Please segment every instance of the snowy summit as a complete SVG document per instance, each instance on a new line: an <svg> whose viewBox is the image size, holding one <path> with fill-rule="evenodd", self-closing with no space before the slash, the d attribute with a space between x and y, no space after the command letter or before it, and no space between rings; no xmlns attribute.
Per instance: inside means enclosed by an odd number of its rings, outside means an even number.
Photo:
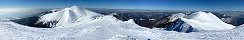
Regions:
<svg viewBox="0 0 244 40"><path fill-rule="evenodd" d="M185 32L187 33L191 32L195 32L203 30L219 30L232 29L236 27L230 24L228 24L219 19L218 17L211 13L207 13L200 11L195 13L194 13L185 17L184 17L180 15L185 15L183 14L178 15L174 14L173 13L173 17L176 16L180 16L175 18L174 17L175 21L169 25L166 29L166 30L171 31Z"/></svg>
<svg viewBox="0 0 244 40"><path fill-rule="evenodd" d="M236 27L230 24L228 24L224 22L216 16L215 15L211 13L207 13L200 11L195 13L194 13L190 15L186 18L181 18L183 21L190 25L194 28L196 29L211 30L219 30L228 29L232 29Z"/></svg>
<svg viewBox="0 0 244 40"><path fill-rule="evenodd" d="M99 15L97 13L87 10L83 8L80 8L76 6L71 6L73 7L63 9L63 10L56 12L48 14L41 16L41 17L38 22L39 23L48 24L46 23L52 22L49 24L53 26L50 27L62 26L68 23L73 23L78 21L82 19L79 19L83 17L90 18L92 16Z"/></svg>

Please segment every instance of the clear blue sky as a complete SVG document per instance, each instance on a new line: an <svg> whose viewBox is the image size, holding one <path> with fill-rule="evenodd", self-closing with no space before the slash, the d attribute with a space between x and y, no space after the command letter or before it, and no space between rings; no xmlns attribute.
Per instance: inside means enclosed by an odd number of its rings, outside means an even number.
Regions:
<svg viewBox="0 0 244 40"><path fill-rule="evenodd" d="M171 10L244 10L244 1L240 0L0 0L0 8L62 8L69 7L74 5L79 6L86 8L108 8L125 9L148 9Z"/></svg>

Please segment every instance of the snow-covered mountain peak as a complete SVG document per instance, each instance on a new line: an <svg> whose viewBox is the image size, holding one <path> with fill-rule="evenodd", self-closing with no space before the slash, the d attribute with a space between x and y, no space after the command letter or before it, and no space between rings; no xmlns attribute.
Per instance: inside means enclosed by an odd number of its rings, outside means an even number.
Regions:
<svg viewBox="0 0 244 40"><path fill-rule="evenodd" d="M211 30L215 30L230 29L235 28L235 26L228 24L219 19L218 17L211 13L208 13L200 11L195 13L194 13L188 16L188 18L181 18L183 21L189 24L194 28L200 29Z"/></svg>
<svg viewBox="0 0 244 40"><path fill-rule="evenodd" d="M84 8L80 8L76 6L73 6L69 8L66 8L57 12L52 13L41 16L38 22L36 23L50 24L52 26L60 26L64 25L68 23L72 23L80 20L88 19L94 16L98 15L100 15L96 13L85 9Z"/></svg>
<svg viewBox="0 0 244 40"><path fill-rule="evenodd" d="M208 15L212 13L208 13L200 11L198 12L196 12L188 16L188 19L192 19L201 21L202 22L209 22L206 20L212 20L208 18L212 18Z"/></svg>
<svg viewBox="0 0 244 40"><path fill-rule="evenodd" d="M186 32L198 31L205 30L220 30L231 29L235 28L235 26L228 24L219 19L218 17L211 13L210 12L208 13L200 11L198 12L196 12L186 17L187 18L181 17L169 25L166 29L167 30L171 31Z"/></svg>

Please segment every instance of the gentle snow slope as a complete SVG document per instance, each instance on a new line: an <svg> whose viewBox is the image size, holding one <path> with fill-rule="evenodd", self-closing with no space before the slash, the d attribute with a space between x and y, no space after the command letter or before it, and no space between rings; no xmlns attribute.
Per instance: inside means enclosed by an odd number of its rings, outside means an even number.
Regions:
<svg viewBox="0 0 244 40"><path fill-rule="evenodd" d="M222 21L217 17L213 14L211 13L207 13L199 11L199 12L194 13L188 16L188 18L181 18L183 21L189 24L195 29L211 30L217 30L230 29L235 28L235 26L228 24Z"/></svg>

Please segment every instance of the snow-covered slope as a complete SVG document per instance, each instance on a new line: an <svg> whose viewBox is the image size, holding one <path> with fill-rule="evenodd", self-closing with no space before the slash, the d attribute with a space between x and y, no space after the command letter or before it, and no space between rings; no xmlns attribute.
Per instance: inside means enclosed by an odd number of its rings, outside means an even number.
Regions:
<svg viewBox="0 0 244 40"><path fill-rule="evenodd" d="M91 24L82 24L82 23L74 25L66 24L72 26L77 26L75 27L57 28L36 28L20 25L16 23L12 22L4 22L0 21L0 26L1 24L0 31L0 40L149 40L147 39L154 40L242 40L243 39L244 28L240 28L228 30L209 31L200 32L182 33L171 31L158 30L154 29L149 29L141 27L133 23L133 20L125 21L126 22L116 20L116 18L114 18L111 16L105 16L106 19L99 19L90 23Z"/></svg>
<svg viewBox="0 0 244 40"><path fill-rule="evenodd" d="M38 28L30 27L22 25L9 21L1 21L0 19L0 40L242 40L244 35L244 28L240 28L229 30L224 30L197 32L186 33L182 33L171 31L160 30L156 29L152 29L141 27L136 24L135 24L133 20L125 21L121 21L110 15L105 15L97 17L98 16L92 15L88 15L80 17L79 17L76 22L64 21L60 21L63 22L69 22L64 25L63 26L62 24L63 28ZM62 19L64 19L57 16L53 16L59 18L58 19L54 19L47 21L47 19L46 18L44 22L54 21L58 21ZM72 17L66 16L70 13L66 13L68 14L64 17L70 18L74 18ZM87 14L91 14L95 12L87 12ZM53 18L52 16L48 16L51 18ZM46 15L50 15L52 14L48 14ZM94 18L95 16L95 20Z"/></svg>
<svg viewBox="0 0 244 40"><path fill-rule="evenodd" d="M173 22L179 18L185 17L186 15L182 13L178 13L176 14L172 14L172 15L167 18L169 18L169 22Z"/></svg>
<svg viewBox="0 0 244 40"><path fill-rule="evenodd" d="M224 22L217 17L211 13L207 13L199 11L200 12L197 12L185 17L180 17L180 18L176 16L178 18L173 18L178 20L174 21L171 21L173 22L168 25L170 26L167 26L166 30L171 31L185 32L189 33L188 32L196 31L211 30L218 30L231 29L235 28L235 26L228 24ZM177 15L180 16L182 15Z"/></svg>
<svg viewBox="0 0 244 40"><path fill-rule="evenodd" d="M48 24L53 25L50 27L63 26L67 24L76 22L89 19L92 19L90 18L100 15L96 13L85 9L84 8L80 8L76 6L71 6L73 7L63 9L63 10L56 12L48 14L41 16L38 22L39 23Z"/></svg>
<svg viewBox="0 0 244 40"><path fill-rule="evenodd" d="M190 25L195 29L212 30L217 30L230 29L235 28L235 26L228 24L222 21L217 17L211 13L207 13L199 11L199 12L194 13L190 15L186 18L181 18L182 20Z"/></svg>
<svg viewBox="0 0 244 40"><path fill-rule="evenodd" d="M168 25L170 26L167 26L166 30L171 31L183 32L190 33L188 32L193 32L194 30L194 28L191 28L193 27L182 20L178 18L178 19L173 22Z"/></svg>
<svg viewBox="0 0 244 40"><path fill-rule="evenodd" d="M138 26L140 25L135 24L133 20L126 21L122 21L117 19L111 15L108 15L98 16L99 14L86 10L76 11L74 11L78 8L74 6L75 7L67 8L66 9L53 13L47 14L41 17L40 22L47 22L58 21L57 26L55 27L60 27L62 28L38 28L30 27L11 22L0 21L0 26L1 24L0 31L0 40L117 40L130 40L139 39L143 40L150 39L157 39L160 37L158 36L154 36L157 35L152 33L154 32L148 32L153 29L151 29ZM162 31L160 30L153 30L156 31Z"/></svg>

